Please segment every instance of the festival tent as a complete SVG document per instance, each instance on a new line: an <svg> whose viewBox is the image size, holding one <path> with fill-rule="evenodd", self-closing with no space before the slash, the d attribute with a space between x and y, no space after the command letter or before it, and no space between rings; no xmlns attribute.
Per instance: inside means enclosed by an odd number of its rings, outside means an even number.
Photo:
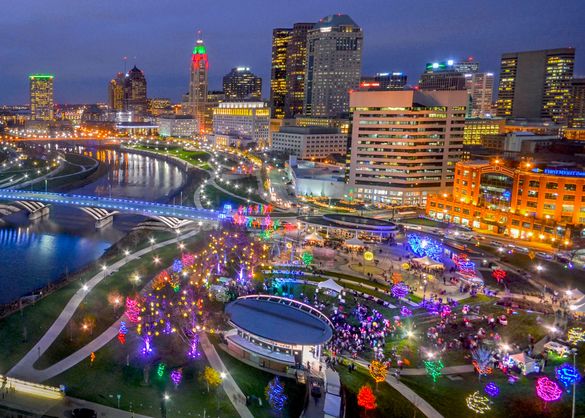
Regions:
<svg viewBox="0 0 585 418"><path fill-rule="evenodd" d="M318 286L319 289L328 289L338 293L342 292L344 288L338 284L332 279L328 279L328 280L319 283Z"/></svg>
<svg viewBox="0 0 585 418"><path fill-rule="evenodd" d="M422 265L423 265L428 268L434 268L432 269L439 268L444 268L444 264L434 260L427 256L424 256L424 257L412 259L412 262Z"/></svg>
<svg viewBox="0 0 585 418"><path fill-rule="evenodd" d="M304 237L304 241L310 241L323 242L324 240L321 236L314 232Z"/></svg>
<svg viewBox="0 0 585 418"><path fill-rule="evenodd" d="M584 315L585 313L585 301L583 301L583 303L579 305L571 305L570 308L571 312L578 315Z"/></svg>
<svg viewBox="0 0 585 418"><path fill-rule="evenodd" d="M584 293L580 290L576 288L566 291L566 293L571 300L577 301L579 301L574 303L576 304L580 304L585 303L585 293Z"/></svg>
<svg viewBox="0 0 585 418"><path fill-rule="evenodd" d="M524 352L519 353L510 355L508 359L508 363L518 366L522 370L523 376L533 372L539 372L539 368L536 360L530 357Z"/></svg>
<svg viewBox="0 0 585 418"><path fill-rule="evenodd" d="M358 238L357 237L353 237L353 238L345 240L345 245L352 246L364 246L364 242Z"/></svg>

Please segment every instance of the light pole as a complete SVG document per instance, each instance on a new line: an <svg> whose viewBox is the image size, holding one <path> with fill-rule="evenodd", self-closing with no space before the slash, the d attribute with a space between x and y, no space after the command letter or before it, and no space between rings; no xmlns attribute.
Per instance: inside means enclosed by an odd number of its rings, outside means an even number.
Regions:
<svg viewBox="0 0 585 418"><path fill-rule="evenodd" d="M576 389L576 379L574 379L573 382L572 406L572 413L571 418L575 418L575 409ZM577 349L572 347L571 351L573 355L573 369L576 370L576 361Z"/></svg>

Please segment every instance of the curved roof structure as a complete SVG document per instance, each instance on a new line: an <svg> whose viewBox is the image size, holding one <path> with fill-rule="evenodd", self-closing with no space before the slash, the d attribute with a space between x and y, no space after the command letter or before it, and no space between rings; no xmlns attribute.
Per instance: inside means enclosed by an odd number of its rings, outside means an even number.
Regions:
<svg viewBox="0 0 585 418"><path fill-rule="evenodd" d="M351 26L358 27L354 20L349 16L345 14L336 14L334 15L330 15L325 17L321 19L316 23L314 27L318 29L325 27Z"/></svg>
<svg viewBox="0 0 585 418"><path fill-rule="evenodd" d="M333 329L330 320L322 313L309 305L290 299L267 295L252 295L239 298L226 306L226 312L234 326L254 335L276 342L292 345L317 345L325 343L332 337Z"/></svg>

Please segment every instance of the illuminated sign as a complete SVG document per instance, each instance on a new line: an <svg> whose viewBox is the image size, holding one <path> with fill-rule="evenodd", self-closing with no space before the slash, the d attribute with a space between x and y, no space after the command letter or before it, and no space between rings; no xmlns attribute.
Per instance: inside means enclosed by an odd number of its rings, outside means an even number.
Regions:
<svg viewBox="0 0 585 418"><path fill-rule="evenodd" d="M544 169L544 174L545 174L570 177L581 177L585 178L585 172L583 171L570 170L556 169Z"/></svg>

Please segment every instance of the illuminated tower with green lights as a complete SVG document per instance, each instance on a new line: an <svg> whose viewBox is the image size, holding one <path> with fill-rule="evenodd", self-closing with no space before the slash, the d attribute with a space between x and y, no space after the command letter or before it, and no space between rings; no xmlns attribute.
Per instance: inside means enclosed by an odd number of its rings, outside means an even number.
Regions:
<svg viewBox="0 0 585 418"><path fill-rule="evenodd" d="M206 126L206 119L205 115L207 111L208 73L208 69L209 65L207 52L203 40L198 38L192 53L190 76L189 101L191 108L191 113L198 123L198 129L201 134L208 132L211 127Z"/></svg>

